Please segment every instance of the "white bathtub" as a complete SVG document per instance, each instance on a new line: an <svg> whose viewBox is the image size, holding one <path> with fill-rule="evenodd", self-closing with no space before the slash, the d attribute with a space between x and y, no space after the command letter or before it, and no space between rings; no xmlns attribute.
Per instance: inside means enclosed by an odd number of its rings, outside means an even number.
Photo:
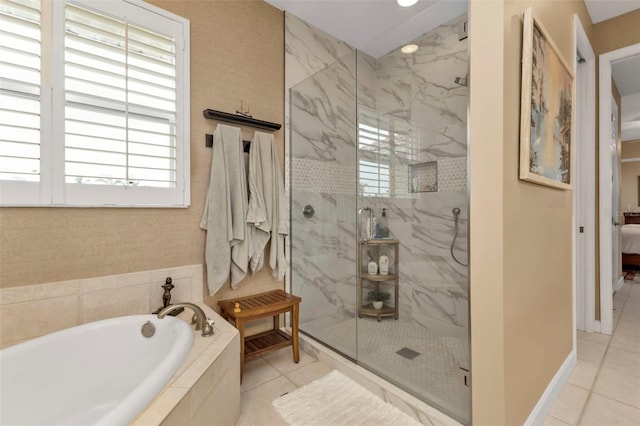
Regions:
<svg viewBox="0 0 640 426"><path fill-rule="evenodd" d="M155 397L178 369L193 344L193 332L186 322L172 317L166 317L159 321L155 315L133 315L85 324L37 338L0 351L0 424L4 426L19 425L125 425L132 421ZM155 334L149 338L142 337L141 328L148 320L156 326Z"/></svg>

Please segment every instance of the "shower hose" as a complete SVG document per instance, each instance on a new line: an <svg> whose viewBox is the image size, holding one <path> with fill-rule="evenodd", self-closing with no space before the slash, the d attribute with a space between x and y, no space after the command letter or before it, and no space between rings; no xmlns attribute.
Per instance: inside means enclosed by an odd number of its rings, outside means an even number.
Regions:
<svg viewBox="0 0 640 426"><path fill-rule="evenodd" d="M451 244L450 248L450 252L452 257L454 261L463 266L468 266L468 264L465 264L458 260L455 255L454 250L454 245L457 238L458 230L458 217L460 213L460 209L456 207L452 211L452 212L454 216L454 237Z"/></svg>

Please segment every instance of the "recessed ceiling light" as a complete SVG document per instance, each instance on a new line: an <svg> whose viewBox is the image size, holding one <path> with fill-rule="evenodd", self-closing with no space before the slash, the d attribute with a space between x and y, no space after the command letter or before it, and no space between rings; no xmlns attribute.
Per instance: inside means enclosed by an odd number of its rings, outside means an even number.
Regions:
<svg viewBox="0 0 640 426"><path fill-rule="evenodd" d="M401 48L401 52L406 54L410 54L415 52L419 49L418 45L413 44L410 44L406 45Z"/></svg>
<svg viewBox="0 0 640 426"><path fill-rule="evenodd" d="M418 0L397 0L398 5L402 6L403 7L408 7L412 6L417 3Z"/></svg>

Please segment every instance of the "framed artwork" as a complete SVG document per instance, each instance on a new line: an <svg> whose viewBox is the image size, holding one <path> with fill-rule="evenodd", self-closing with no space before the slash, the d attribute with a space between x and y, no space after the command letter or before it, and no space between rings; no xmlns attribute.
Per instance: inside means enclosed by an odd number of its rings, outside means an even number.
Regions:
<svg viewBox="0 0 640 426"><path fill-rule="evenodd" d="M556 46L541 23L535 16L531 7L524 12L522 73L521 112L520 139L520 158L519 177L523 180L560 189L571 189L571 173L573 149L573 93L574 77L571 69L560 54Z"/></svg>

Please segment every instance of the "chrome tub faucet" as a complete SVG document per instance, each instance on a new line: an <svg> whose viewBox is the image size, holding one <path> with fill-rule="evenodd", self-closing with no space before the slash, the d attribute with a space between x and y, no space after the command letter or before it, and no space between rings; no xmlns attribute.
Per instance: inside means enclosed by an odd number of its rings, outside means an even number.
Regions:
<svg viewBox="0 0 640 426"><path fill-rule="evenodd" d="M194 313L192 320L192 323L196 323L195 330L202 330L202 336L205 337L210 336L214 334L213 326L213 322L209 320L203 310L195 304L187 302L172 304L159 311L157 315L158 319L161 319L174 310L182 308L190 308Z"/></svg>

